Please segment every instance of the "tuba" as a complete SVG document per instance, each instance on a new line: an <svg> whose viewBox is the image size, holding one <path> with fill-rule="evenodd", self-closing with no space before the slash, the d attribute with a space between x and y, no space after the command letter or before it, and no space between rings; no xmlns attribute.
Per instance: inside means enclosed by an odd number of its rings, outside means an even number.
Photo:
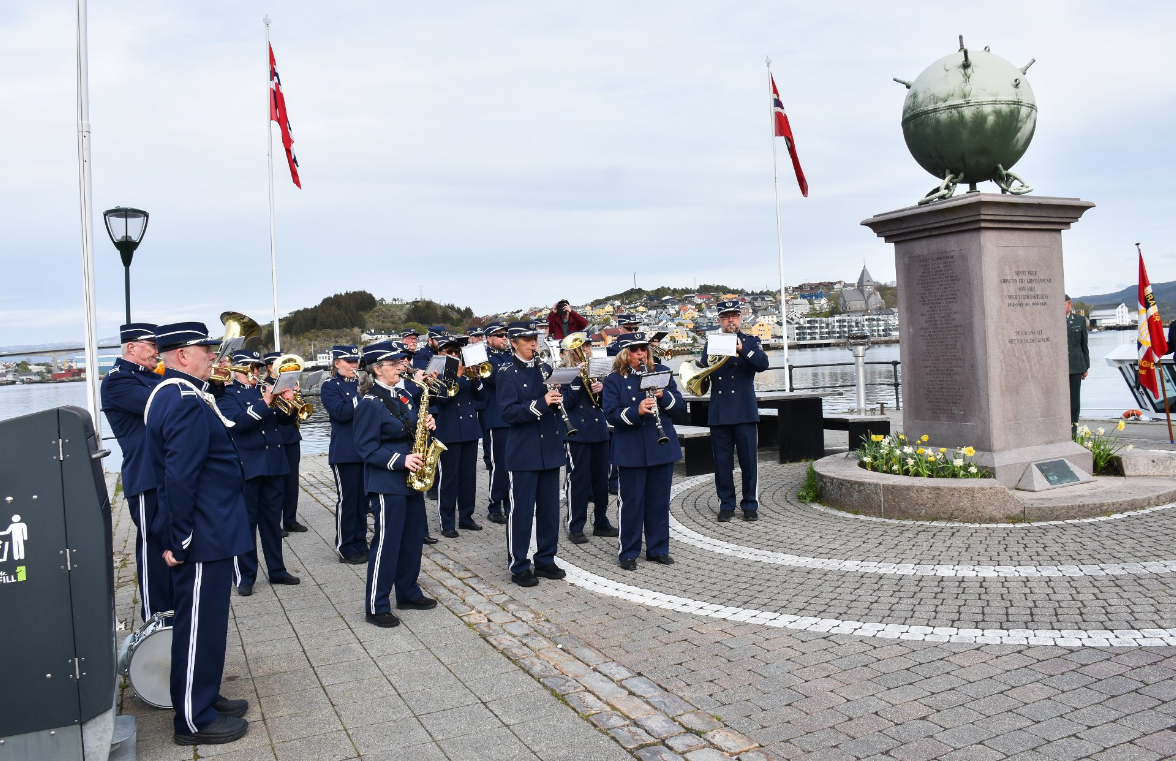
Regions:
<svg viewBox="0 0 1176 761"><path fill-rule="evenodd" d="M270 405L284 414L296 416L301 423L311 417L314 409L312 404L305 401L296 389L293 399L287 400L279 396L274 396ZM274 363L274 374L275 379L285 372L292 372L301 373L305 365L304 361L300 356L292 354L286 354L277 358Z"/></svg>
<svg viewBox="0 0 1176 761"><path fill-rule="evenodd" d="M429 395L431 386L406 375L403 379L421 387L422 395L418 404L418 419L414 437L412 453L422 457L422 464L418 471L406 473L406 484L417 492L427 492L433 486L441 453L447 450L446 446L435 438L430 436L427 426Z"/></svg>
<svg viewBox="0 0 1176 761"><path fill-rule="evenodd" d="M216 364L212 370L211 380L220 383L227 383L232 377L231 372L238 372L249 373L250 369L239 369L244 366L223 367L219 363L235 348L241 346L248 340L256 336L261 331L258 323L251 318L239 312L227 311L220 314L220 319L225 328L225 333L217 353ZM234 346L234 339L242 339Z"/></svg>
<svg viewBox="0 0 1176 761"><path fill-rule="evenodd" d="M709 356L707 365L703 366L699 361L684 362L679 369L679 373L683 386L691 396L707 396L710 391L710 384L709 376L723 365L730 358L727 356Z"/></svg>

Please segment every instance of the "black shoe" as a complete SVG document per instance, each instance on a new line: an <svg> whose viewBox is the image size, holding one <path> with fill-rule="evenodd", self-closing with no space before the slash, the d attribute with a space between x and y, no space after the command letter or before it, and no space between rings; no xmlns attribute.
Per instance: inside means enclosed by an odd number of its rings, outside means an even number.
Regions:
<svg viewBox="0 0 1176 761"><path fill-rule="evenodd" d="M399 618L390 612L377 614L365 613L365 620L369 623L382 628L390 628L398 626L400 622Z"/></svg>
<svg viewBox="0 0 1176 761"><path fill-rule="evenodd" d="M733 511L720 511L718 515L718 522L728 522L732 519Z"/></svg>
<svg viewBox="0 0 1176 761"><path fill-rule="evenodd" d="M431 598L423 597L415 600L403 603L397 603L396 608L402 610L429 610L435 608L437 604L436 600Z"/></svg>
<svg viewBox="0 0 1176 761"><path fill-rule="evenodd" d="M620 560L619 565L621 569L631 571L637 569L637 563L636 559L628 559L624 560Z"/></svg>
<svg viewBox="0 0 1176 761"><path fill-rule="evenodd" d="M244 597L251 596L253 593L253 584L243 584L237 587L238 595Z"/></svg>
<svg viewBox="0 0 1176 761"><path fill-rule="evenodd" d="M743 520L747 522L753 522L758 521L758 511L743 511Z"/></svg>
<svg viewBox="0 0 1176 761"><path fill-rule="evenodd" d="M296 585L300 584L300 578L289 574L285 575L285 576L275 579L270 580L271 585Z"/></svg>
<svg viewBox="0 0 1176 761"><path fill-rule="evenodd" d="M649 561L658 563L664 565L673 565L675 562L669 554L653 556L646 555L646 559Z"/></svg>
<svg viewBox="0 0 1176 761"><path fill-rule="evenodd" d="M473 521L466 523L459 523L459 528L463 530L478 531L484 530L482 526Z"/></svg>
<svg viewBox="0 0 1176 761"><path fill-rule="evenodd" d="M247 733L250 723L242 718L219 715L214 721L202 730L192 734L174 734L174 742L178 745L193 745L222 744L232 742L241 738Z"/></svg>
<svg viewBox="0 0 1176 761"><path fill-rule="evenodd" d="M507 520L504 514L500 513L491 513L488 518L489 521L496 524L505 524Z"/></svg>
<svg viewBox="0 0 1176 761"><path fill-rule="evenodd" d="M213 705L214 709L223 716L228 716L234 718L242 718L247 713L249 706L248 701L243 699L234 700L226 698L222 695L218 695L217 700Z"/></svg>
<svg viewBox="0 0 1176 761"><path fill-rule="evenodd" d="M522 572L513 574L511 578L512 582L523 587L532 587L538 585L538 579L529 569Z"/></svg>
<svg viewBox="0 0 1176 761"><path fill-rule="evenodd" d="M606 526L593 528L593 536L611 537L615 537L619 536L619 530L613 526L610 525Z"/></svg>
<svg viewBox="0 0 1176 761"><path fill-rule="evenodd" d="M309 531L308 527L295 521L291 524L285 527L285 531L299 533Z"/></svg>
<svg viewBox="0 0 1176 761"><path fill-rule="evenodd" d="M572 543L577 544L583 544L588 542L588 539L582 531L580 532L573 532L569 533L569 539Z"/></svg>
<svg viewBox="0 0 1176 761"><path fill-rule="evenodd" d="M429 490L426 494L427 498L433 501L437 501L438 495L436 488Z"/></svg>
<svg viewBox="0 0 1176 761"><path fill-rule="evenodd" d="M430 535L426 534L423 539L423 543L427 545L434 545L438 543L438 539Z"/></svg>
<svg viewBox="0 0 1176 761"><path fill-rule="evenodd" d="M459 538L459 531L452 529L448 530L442 530L441 535L447 538Z"/></svg>
<svg viewBox="0 0 1176 761"><path fill-rule="evenodd" d="M554 563L551 563L540 566L535 566L534 575L539 577L556 580L563 579L567 572Z"/></svg>
<svg viewBox="0 0 1176 761"><path fill-rule="evenodd" d="M284 538L288 537L289 533L289 531L285 529L282 529L281 533L281 537Z"/></svg>
<svg viewBox="0 0 1176 761"><path fill-rule="evenodd" d="M608 492L610 495L617 496L619 491L618 487L609 485Z"/></svg>
<svg viewBox="0 0 1176 761"><path fill-rule="evenodd" d="M340 560L341 563L356 565L363 564L369 562L369 553L361 551Z"/></svg>

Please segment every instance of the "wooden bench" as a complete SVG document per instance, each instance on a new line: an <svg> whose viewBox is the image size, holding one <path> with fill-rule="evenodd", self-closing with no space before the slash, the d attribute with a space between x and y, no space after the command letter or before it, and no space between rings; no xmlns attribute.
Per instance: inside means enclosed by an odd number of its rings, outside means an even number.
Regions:
<svg viewBox="0 0 1176 761"><path fill-rule="evenodd" d="M858 447L863 437L874 435L888 435L891 431L890 420L884 416L860 415L833 415L824 417L824 428L830 430L844 430L848 432L848 445L851 450Z"/></svg>

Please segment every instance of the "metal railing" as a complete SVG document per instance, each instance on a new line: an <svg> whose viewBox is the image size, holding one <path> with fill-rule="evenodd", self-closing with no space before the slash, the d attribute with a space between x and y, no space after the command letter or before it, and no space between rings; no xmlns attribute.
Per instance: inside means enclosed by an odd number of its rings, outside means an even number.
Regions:
<svg viewBox="0 0 1176 761"><path fill-rule="evenodd" d="M856 362L842 362L840 363L824 363L787 366L788 378L788 387L795 391L802 391L838 388L856 388L856 383L840 384L826 384L807 386L799 386L794 383L794 370L825 367L856 367ZM890 386L893 390L895 401L894 408L897 410L901 409L900 381L899 372L900 361L895 360L889 361L866 361L864 365L881 365L890 366L892 370L892 378L888 381L867 382L866 386ZM784 366L770 366L769 369L785 369Z"/></svg>

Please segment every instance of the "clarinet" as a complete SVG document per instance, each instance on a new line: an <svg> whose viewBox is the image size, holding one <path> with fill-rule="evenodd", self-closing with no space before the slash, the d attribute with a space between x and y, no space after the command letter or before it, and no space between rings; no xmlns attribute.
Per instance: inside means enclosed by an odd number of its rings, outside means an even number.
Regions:
<svg viewBox="0 0 1176 761"><path fill-rule="evenodd" d="M646 389L647 397L655 400L653 412L659 437L657 442L660 446L668 443L669 439L663 427L657 402L655 389ZM648 373L653 371L652 364L647 361L646 365Z"/></svg>
<svg viewBox="0 0 1176 761"><path fill-rule="evenodd" d="M578 429L574 428L567 413L561 396L560 400L552 406L556 407L560 414L566 430L566 435L569 439L575 437L578 433ZM551 377L549 373L547 377Z"/></svg>

